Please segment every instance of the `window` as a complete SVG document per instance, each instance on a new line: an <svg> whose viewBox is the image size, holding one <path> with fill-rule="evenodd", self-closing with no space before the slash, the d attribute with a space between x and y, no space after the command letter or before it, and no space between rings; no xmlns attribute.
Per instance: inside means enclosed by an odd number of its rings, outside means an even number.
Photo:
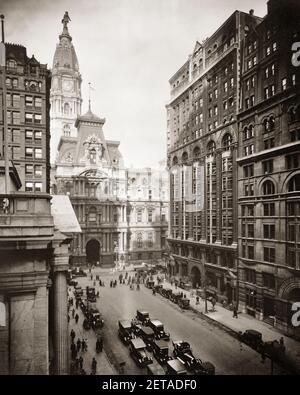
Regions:
<svg viewBox="0 0 300 395"><path fill-rule="evenodd" d="M71 133L70 126L69 124L65 124L63 127L63 131L64 135L69 137Z"/></svg>
<svg viewBox="0 0 300 395"><path fill-rule="evenodd" d="M287 79L285 78L283 79L282 80L282 84L281 82L282 88L282 89L284 92L287 88Z"/></svg>
<svg viewBox="0 0 300 395"><path fill-rule="evenodd" d="M245 278L246 282L255 284L256 282L256 274L255 270L251 269L245 269Z"/></svg>
<svg viewBox="0 0 300 395"><path fill-rule="evenodd" d="M268 79L269 77L269 68L268 66L265 70L265 78Z"/></svg>
<svg viewBox="0 0 300 395"><path fill-rule="evenodd" d="M39 97L35 97L34 102L34 106L37 108L41 108L42 106L42 99Z"/></svg>
<svg viewBox="0 0 300 395"><path fill-rule="evenodd" d="M293 74L292 77L292 85L295 86L296 84L296 74Z"/></svg>
<svg viewBox="0 0 300 395"><path fill-rule="evenodd" d="M35 131L34 134L34 139L38 141L40 141L42 138L42 131Z"/></svg>
<svg viewBox="0 0 300 395"><path fill-rule="evenodd" d="M26 164L25 169L25 174L28 175L33 175L33 165L31 164Z"/></svg>
<svg viewBox="0 0 300 395"><path fill-rule="evenodd" d="M97 220L97 212L95 207L91 207L89 211L89 222L96 222Z"/></svg>
<svg viewBox="0 0 300 395"><path fill-rule="evenodd" d="M138 248L142 248L143 247L142 234L143 233L138 233L137 236L137 246Z"/></svg>
<svg viewBox="0 0 300 395"><path fill-rule="evenodd" d="M26 140L30 140L31 141L33 137L33 131L31 130L26 130L25 133L25 138Z"/></svg>
<svg viewBox="0 0 300 395"><path fill-rule="evenodd" d="M42 118L41 114L35 114L34 121L34 123L39 124L41 123L42 119Z"/></svg>
<svg viewBox="0 0 300 395"><path fill-rule="evenodd" d="M275 85L271 85L271 96L274 96L275 94Z"/></svg>
<svg viewBox="0 0 300 395"><path fill-rule="evenodd" d="M252 177L254 174L254 166L252 163L251 165L247 165L243 167L244 172L244 176L245 178Z"/></svg>
<svg viewBox="0 0 300 395"><path fill-rule="evenodd" d="M275 225L273 224L264 224L263 226L263 230L264 238L267 239L275 239Z"/></svg>
<svg viewBox="0 0 300 395"><path fill-rule="evenodd" d="M269 89L267 86L264 90L264 95L265 99L269 99L270 95L269 97Z"/></svg>
<svg viewBox="0 0 300 395"><path fill-rule="evenodd" d="M250 100L251 99L247 98L245 100L245 108L248 109L250 108Z"/></svg>
<svg viewBox="0 0 300 395"><path fill-rule="evenodd" d="M148 222L151 223L153 219L153 214L152 210L148 210Z"/></svg>
<svg viewBox="0 0 300 395"><path fill-rule="evenodd" d="M33 121L33 114L29 113L25 113L25 123L32 123Z"/></svg>
<svg viewBox="0 0 300 395"><path fill-rule="evenodd" d="M18 108L20 107L20 95L13 94L12 97L12 106Z"/></svg>
<svg viewBox="0 0 300 395"><path fill-rule="evenodd" d="M18 86L18 79L17 78L13 78L12 81L13 88L17 88Z"/></svg>
<svg viewBox="0 0 300 395"><path fill-rule="evenodd" d="M274 42L272 46L272 47L274 53L277 49L277 42Z"/></svg>
<svg viewBox="0 0 300 395"><path fill-rule="evenodd" d="M223 138L222 141L222 145L225 150L229 150L232 143L232 138L231 134L227 133L226 133Z"/></svg>
<svg viewBox="0 0 300 395"><path fill-rule="evenodd" d="M256 309L257 302L256 291L251 289L246 288L246 303L247 307L254 309Z"/></svg>
<svg viewBox="0 0 300 395"><path fill-rule="evenodd" d="M300 191L300 174L298 174L292 178L289 182L288 187L288 191L291 192Z"/></svg>
<svg viewBox="0 0 300 395"><path fill-rule="evenodd" d="M298 154L294 154L286 156L286 168L288 169L292 169L300 167L300 155Z"/></svg>
<svg viewBox="0 0 300 395"><path fill-rule="evenodd" d="M254 224L248 224L248 237L250 238L254 238Z"/></svg>
<svg viewBox="0 0 300 395"><path fill-rule="evenodd" d="M33 148L31 147L26 147L25 150L25 157L28 158L32 158L33 156Z"/></svg>
<svg viewBox="0 0 300 395"><path fill-rule="evenodd" d="M34 175L37 177L41 177L42 175L42 166L40 165L35 165L34 168Z"/></svg>
<svg viewBox="0 0 300 395"><path fill-rule="evenodd" d="M225 82L224 85L224 92L228 92L228 82Z"/></svg>
<svg viewBox="0 0 300 395"><path fill-rule="evenodd" d="M32 107L33 105L33 97L31 96L25 96L25 106L28 107Z"/></svg>
<svg viewBox="0 0 300 395"><path fill-rule="evenodd" d="M273 203L266 203L264 204L263 205L263 215L266 216L275 216L275 204Z"/></svg>
<svg viewBox="0 0 300 395"><path fill-rule="evenodd" d="M214 115L217 116L218 114L218 108L216 105L214 108Z"/></svg>
<svg viewBox="0 0 300 395"><path fill-rule="evenodd" d="M91 149L89 153L90 163L92 164L96 164L96 151L95 149Z"/></svg>
<svg viewBox="0 0 300 395"><path fill-rule="evenodd" d="M152 233L148 233L148 247L151 247L149 248L153 247L153 234Z"/></svg>
<svg viewBox="0 0 300 395"><path fill-rule="evenodd" d="M254 259L254 246L250 245L248 245L248 259Z"/></svg>
<svg viewBox="0 0 300 395"><path fill-rule="evenodd" d="M244 148L244 155L247 156L252 155L254 152L254 144L250 144L252 145L249 145L245 147Z"/></svg>
<svg viewBox="0 0 300 395"><path fill-rule="evenodd" d="M28 192L32 192L33 190L33 182L26 182L25 185L25 191Z"/></svg>
<svg viewBox="0 0 300 395"><path fill-rule="evenodd" d="M38 148L35 148L35 158L38 159L42 159L42 149Z"/></svg>
<svg viewBox="0 0 300 395"><path fill-rule="evenodd" d="M37 182L34 184L35 192L42 192L42 184L41 182Z"/></svg>
<svg viewBox="0 0 300 395"><path fill-rule="evenodd" d="M16 111L12 112L12 123L15 125L19 125L20 123L20 113L18 112L14 112Z"/></svg>
<svg viewBox="0 0 300 395"><path fill-rule="evenodd" d="M275 189L274 185L272 181L268 180L269 181L265 181L262 188L263 195L273 195L275 193Z"/></svg>
<svg viewBox="0 0 300 395"><path fill-rule="evenodd" d="M264 261L272 263L276 262L275 261L275 248L268 247L264 247Z"/></svg>
<svg viewBox="0 0 300 395"><path fill-rule="evenodd" d="M138 209L137 212L137 222L142 222L142 209Z"/></svg>
<svg viewBox="0 0 300 395"><path fill-rule="evenodd" d="M274 138L268 138L270 139L265 139L264 142L264 149L266 150L274 147L275 146L275 142Z"/></svg>
<svg viewBox="0 0 300 395"><path fill-rule="evenodd" d="M274 275L273 275L269 273L262 273L263 279L263 286L270 289L275 289L275 279Z"/></svg>
<svg viewBox="0 0 300 395"><path fill-rule="evenodd" d="M266 54L268 57L271 53L271 48L269 45L266 49Z"/></svg>
<svg viewBox="0 0 300 395"><path fill-rule="evenodd" d="M268 160L263 162L262 163L263 169L263 173L266 174L273 173L273 160Z"/></svg>
<svg viewBox="0 0 300 395"><path fill-rule="evenodd" d="M275 74L275 64L272 64L271 69L271 73L273 77Z"/></svg>
<svg viewBox="0 0 300 395"><path fill-rule="evenodd" d="M233 88L234 86L234 80L233 76L230 80L230 87Z"/></svg>
<svg viewBox="0 0 300 395"><path fill-rule="evenodd" d="M253 196L254 194L254 184L246 184L244 187L245 196Z"/></svg>

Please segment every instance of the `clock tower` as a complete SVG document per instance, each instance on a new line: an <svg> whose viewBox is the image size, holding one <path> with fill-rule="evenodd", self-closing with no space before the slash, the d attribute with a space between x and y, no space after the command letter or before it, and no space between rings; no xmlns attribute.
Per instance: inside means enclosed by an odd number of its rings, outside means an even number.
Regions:
<svg viewBox="0 0 300 395"><path fill-rule="evenodd" d="M72 137L77 137L77 130L75 127L75 121L81 113L81 106L82 102L81 93L81 84L82 80L79 70L79 66L75 50L67 26L70 21L68 13L66 11L62 20L63 30L59 37L59 42L56 47L53 62L50 98L51 107L50 118L51 137L50 144L50 158L51 164L54 164L57 156L58 146L61 136Z"/></svg>

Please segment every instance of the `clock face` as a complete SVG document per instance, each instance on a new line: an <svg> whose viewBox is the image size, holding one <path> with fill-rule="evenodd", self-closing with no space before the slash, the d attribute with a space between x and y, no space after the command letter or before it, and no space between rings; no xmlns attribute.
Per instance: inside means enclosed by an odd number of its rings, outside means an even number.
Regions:
<svg viewBox="0 0 300 395"><path fill-rule="evenodd" d="M66 91L71 91L73 88L73 82L70 80L64 80L62 84L63 89Z"/></svg>

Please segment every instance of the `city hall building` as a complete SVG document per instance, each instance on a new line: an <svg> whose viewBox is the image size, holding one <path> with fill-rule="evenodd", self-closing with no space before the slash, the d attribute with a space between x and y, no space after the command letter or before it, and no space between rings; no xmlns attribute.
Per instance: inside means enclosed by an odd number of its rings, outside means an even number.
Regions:
<svg viewBox="0 0 300 395"><path fill-rule="evenodd" d="M168 174L162 165L157 170L148 168L138 169L127 169L124 165L119 142L106 139L103 130L106 120L92 113L90 100L88 111L82 116L81 111L81 77L77 58L68 29L69 18L66 13L63 20L63 31L59 38L53 61L51 96L51 157L54 161L52 177L52 190L54 194L68 194L70 198L82 230L73 241L71 250L72 264L96 264L110 267L123 264L148 262L159 263L164 258L168 225Z"/></svg>

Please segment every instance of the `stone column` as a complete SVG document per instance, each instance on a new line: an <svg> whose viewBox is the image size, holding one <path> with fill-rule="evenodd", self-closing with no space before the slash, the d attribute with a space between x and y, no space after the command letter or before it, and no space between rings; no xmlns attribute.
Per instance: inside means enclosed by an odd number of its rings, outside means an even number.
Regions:
<svg viewBox="0 0 300 395"><path fill-rule="evenodd" d="M68 262L69 258L68 251L68 245L63 245L55 249L53 263L53 280L54 310L53 335L55 370L55 374L62 375L68 374L68 344L69 336L68 338L67 305L67 288L66 273L69 267ZM59 250L57 254L57 249Z"/></svg>

